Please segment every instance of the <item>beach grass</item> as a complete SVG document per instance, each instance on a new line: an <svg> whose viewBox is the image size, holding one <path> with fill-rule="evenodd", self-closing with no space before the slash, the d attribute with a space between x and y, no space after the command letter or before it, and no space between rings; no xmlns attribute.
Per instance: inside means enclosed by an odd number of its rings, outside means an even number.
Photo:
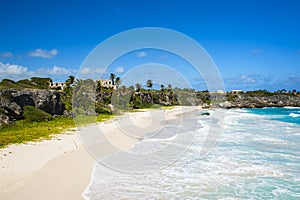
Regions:
<svg viewBox="0 0 300 200"><path fill-rule="evenodd" d="M0 148L4 148L9 145L12 144L25 143L31 141L35 142L40 141L46 139L51 139L54 134L59 134L78 126L82 126L87 125L93 123L102 122L111 119L114 115L106 114L101 114L101 115L90 117L92 116L80 117L80 123L75 124L75 120L71 118L63 117L57 117L49 121L35 122L31 122L24 120L17 121L13 124L8 125L0 128Z"/></svg>

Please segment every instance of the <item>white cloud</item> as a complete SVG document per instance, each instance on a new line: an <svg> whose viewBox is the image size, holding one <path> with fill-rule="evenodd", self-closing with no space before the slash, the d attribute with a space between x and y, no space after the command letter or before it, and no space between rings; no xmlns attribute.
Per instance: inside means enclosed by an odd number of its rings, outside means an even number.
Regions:
<svg viewBox="0 0 300 200"><path fill-rule="evenodd" d="M37 76L42 77L49 77L54 79L55 80L64 80L70 75L75 75L77 74L77 70L63 67L60 67L55 65L51 68L39 68L34 70L30 70L30 69L24 66L15 64L5 63L0 62L0 80L3 79L11 79L13 80L28 79L31 77Z"/></svg>
<svg viewBox="0 0 300 200"><path fill-rule="evenodd" d="M257 81L257 77L251 76L241 75L239 78L240 81L244 83L256 83Z"/></svg>
<svg viewBox="0 0 300 200"><path fill-rule="evenodd" d="M300 75L292 75L288 77L285 81L286 84L293 83L294 84L298 84L298 88L300 85Z"/></svg>
<svg viewBox="0 0 300 200"><path fill-rule="evenodd" d="M0 77L1 79L6 78L12 78L10 79L22 77L27 75L31 74L28 70L28 68L20 65L12 64L8 63L4 64L5 63L0 62Z"/></svg>
<svg viewBox="0 0 300 200"><path fill-rule="evenodd" d="M56 49L49 50L41 49L37 49L35 50L34 50L28 53L29 56L34 57L49 58L51 58L57 55L58 54L58 50Z"/></svg>
<svg viewBox="0 0 300 200"><path fill-rule="evenodd" d="M2 52L4 53L0 53L0 57L5 58L10 58L14 56L15 55L11 52Z"/></svg>
<svg viewBox="0 0 300 200"><path fill-rule="evenodd" d="M42 75L70 75L76 73L76 70L72 69L68 69L64 67L60 67L55 65L53 67L49 69L48 67L48 69L44 68L40 68L37 70L37 74Z"/></svg>
<svg viewBox="0 0 300 200"><path fill-rule="evenodd" d="M239 76L228 78L226 80L227 83L234 84L238 86L240 85L251 84L251 85L254 84L264 81L264 78L262 76L258 75L239 75Z"/></svg>
<svg viewBox="0 0 300 200"><path fill-rule="evenodd" d="M137 56L141 58L142 57L146 57L147 56L146 52L142 52L144 51L137 53Z"/></svg>
<svg viewBox="0 0 300 200"><path fill-rule="evenodd" d="M254 49L250 52L253 54L259 54L263 52L261 49Z"/></svg>
<svg viewBox="0 0 300 200"><path fill-rule="evenodd" d="M124 67L120 66L118 66L115 70L116 73L120 73L120 74L124 73Z"/></svg>
<svg viewBox="0 0 300 200"><path fill-rule="evenodd" d="M283 83L283 81L274 79L274 78L275 77L262 75L253 74L251 75L241 75L224 79L225 87L226 85L226 90L239 89L241 89L245 91L250 90L264 89L275 90L282 87Z"/></svg>
<svg viewBox="0 0 300 200"><path fill-rule="evenodd" d="M105 72L105 69L103 68L94 68L84 67L86 68L82 68L79 73L82 75L90 75L97 74L101 74Z"/></svg>

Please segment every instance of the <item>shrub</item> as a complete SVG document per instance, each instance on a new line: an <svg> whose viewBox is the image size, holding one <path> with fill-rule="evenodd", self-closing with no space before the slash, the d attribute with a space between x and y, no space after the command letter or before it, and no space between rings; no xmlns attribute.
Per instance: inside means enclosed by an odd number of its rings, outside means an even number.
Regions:
<svg viewBox="0 0 300 200"><path fill-rule="evenodd" d="M53 117L49 114L41 110L31 106L25 106L24 109L24 116L25 120L33 122L48 121L53 119Z"/></svg>
<svg viewBox="0 0 300 200"><path fill-rule="evenodd" d="M4 109L0 107L0 114L5 114L5 110Z"/></svg>
<svg viewBox="0 0 300 200"><path fill-rule="evenodd" d="M239 96L235 95L228 95L227 100L228 101L232 101Z"/></svg>

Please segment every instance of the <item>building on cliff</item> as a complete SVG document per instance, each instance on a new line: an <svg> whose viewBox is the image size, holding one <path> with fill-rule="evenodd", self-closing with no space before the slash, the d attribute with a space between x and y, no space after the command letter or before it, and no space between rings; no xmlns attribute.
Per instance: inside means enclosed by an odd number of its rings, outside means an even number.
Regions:
<svg viewBox="0 0 300 200"><path fill-rule="evenodd" d="M102 80L98 80L95 82L99 82L101 87L111 88L116 89L116 85L114 84L112 80L108 79L104 79Z"/></svg>
<svg viewBox="0 0 300 200"><path fill-rule="evenodd" d="M66 82L54 82L50 81L49 84L49 89L53 89L64 90L67 86Z"/></svg>
<svg viewBox="0 0 300 200"><path fill-rule="evenodd" d="M67 82L53 82L51 78L48 84L49 84L49 89L62 90L64 90L67 86L68 88L68 86ZM101 88L102 87L109 88L113 88L114 90L117 89L116 83L115 85L112 80L108 79L103 79L101 80L96 80L95 83L100 83Z"/></svg>
<svg viewBox="0 0 300 200"><path fill-rule="evenodd" d="M231 90L231 93L234 94L243 93L243 91L241 90Z"/></svg>

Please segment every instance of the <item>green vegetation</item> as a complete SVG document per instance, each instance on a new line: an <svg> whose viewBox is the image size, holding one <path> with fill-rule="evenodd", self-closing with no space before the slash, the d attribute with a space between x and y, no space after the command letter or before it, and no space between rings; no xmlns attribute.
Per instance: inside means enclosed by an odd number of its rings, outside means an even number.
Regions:
<svg viewBox="0 0 300 200"><path fill-rule="evenodd" d="M34 122L49 121L53 119L53 117L49 114L41 110L31 106L25 106L24 109L24 116L25 120L26 120L30 122Z"/></svg>
<svg viewBox="0 0 300 200"><path fill-rule="evenodd" d="M24 120L16 121L15 123L1 127L0 130L0 148L3 148L11 144L20 143L25 143L31 141L40 141L44 139L50 139L55 134L59 134L65 131L77 126L81 126L93 123L102 122L106 120L111 119L114 115L110 115L102 114L104 115L92 116L84 116L78 117L78 120L72 118L62 117L62 116L54 118L50 121L45 121L35 122ZM76 126L74 122L74 121L76 121Z"/></svg>
<svg viewBox="0 0 300 200"><path fill-rule="evenodd" d="M4 109L0 107L0 114L5 114L5 110Z"/></svg>
<svg viewBox="0 0 300 200"><path fill-rule="evenodd" d="M229 94L227 97L227 101L232 101L239 96L235 94Z"/></svg>
<svg viewBox="0 0 300 200"><path fill-rule="evenodd" d="M82 115L78 116L73 120L77 126L83 126L96 123L101 122L103 122L113 118L114 115L110 114L101 114L99 115L94 115L96 116L88 115Z"/></svg>
<svg viewBox="0 0 300 200"><path fill-rule="evenodd" d="M66 118L62 117L58 117L50 121L35 122L23 120L17 121L13 124L5 126L0 129L0 148L3 148L10 144L19 143L25 143L29 141L39 141L43 139L50 139L52 134L56 134L61 133L66 130L75 126L73 119Z"/></svg>
<svg viewBox="0 0 300 200"><path fill-rule="evenodd" d="M82 126L107 120L113 117L112 113L118 114L124 111L136 112L143 111L143 109L167 109L176 105L184 105L182 106L205 104L211 105L218 104L224 100L217 95L214 95L208 91L196 91L191 88L172 88L172 85L160 85L159 89L153 83L151 79L145 81L145 88L139 83L129 87L121 86L121 79L111 72L110 77L116 88L101 85L100 81L76 79L76 81L74 76L69 76L65 82L67 86L60 97L65 106L69 116L62 116L53 118L50 114L31 106L24 106L24 120L16 121L7 125L3 125L0 129L0 149L10 144L17 143L24 143L30 141L37 141L43 139L49 139L54 134L61 133L66 130L78 126ZM9 88L20 89L28 88L33 89L48 89L48 85L52 80L49 78L42 78L34 77L29 80L25 79L16 82L8 79L3 79L0 83L0 90ZM249 91L243 94L250 96L269 96L281 94L286 95L298 95L297 90L287 91L283 89L276 92L270 92L266 90ZM2 91L1 97L13 101L13 98L10 91ZM227 101L235 101L239 96L236 94L227 93ZM0 114L5 114L5 110L0 107Z"/></svg>
<svg viewBox="0 0 300 200"><path fill-rule="evenodd" d="M8 79L3 79L0 83L0 89L12 89L10 88L17 89L22 89L26 88L35 89L48 89L48 86L51 79L50 78L46 78L32 77L30 80L26 79L17 81L16 83L15 81Z"/></svg>
<svg viewBox="0 0 300 200"><path fill-rule="evenodd" d="M251 96L271 96L276 94L277 93L273 93L266 90L257 90L253 91L248 91L245 93Z"/></svg>
<svg viewBox="0 0 300 200"><path fill-rule="evenodd" d="M152 80L150 78L149 81L148 79L146 83L148 88L151 89L153 85Z"/></svg>

